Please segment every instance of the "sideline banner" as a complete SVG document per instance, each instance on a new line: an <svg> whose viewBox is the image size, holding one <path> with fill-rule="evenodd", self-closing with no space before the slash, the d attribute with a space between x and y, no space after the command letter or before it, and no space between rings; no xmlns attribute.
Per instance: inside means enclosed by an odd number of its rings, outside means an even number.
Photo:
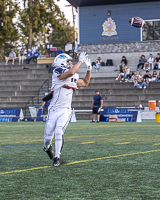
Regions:
<svg viewBox="0 0 160 200"><path fill-rule="evenodd" d="M21 108L12 108L14 109L10 108L0 108L0 122L17 122L20 120L18 119L23 119L23 112Z"/></svg>
<svg viewBox="0 0 160 200"><path fill-rule="evenodd" d="M109 122L136 122L137 120L137 115L138 113L137 108L133 107L113 107L111 108L103 108L100 113L100 121Z"/></svg>
<svg viewBox="0 0 160 200"><path fill-rule="evenodd" d="M43 120L43 109L38 109L36 120L36 122L44 121Z"/></svg>

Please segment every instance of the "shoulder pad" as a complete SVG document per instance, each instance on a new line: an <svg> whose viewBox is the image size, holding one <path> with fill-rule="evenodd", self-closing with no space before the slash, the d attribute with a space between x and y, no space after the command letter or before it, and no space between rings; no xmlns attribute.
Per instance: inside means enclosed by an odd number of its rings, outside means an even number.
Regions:
<svg viewBox="0 0 160 200"><path fill-rule="evenodd" d="M60 68L56 68L54 71L55 73L59 75L65 72L66 70L66 68L64 68L58 67Z"/></svg>

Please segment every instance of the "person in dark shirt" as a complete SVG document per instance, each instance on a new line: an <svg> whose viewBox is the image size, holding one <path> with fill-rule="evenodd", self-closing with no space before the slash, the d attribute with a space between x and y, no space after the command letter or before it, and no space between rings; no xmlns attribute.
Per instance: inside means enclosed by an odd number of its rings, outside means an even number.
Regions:
<svg viewBox="0 0 160 200"><path fill-rule="evenodd" d="M43 101L42 106L39 108L42 109L43 107L43 122L45 122L46 116L48 113L48 108L50 104L51 100L47 100L49 101ZM49 93L45 93L45 97L47 94Z"/></svg>
<svg viewBox="0 0 160 200"><path fill-rule="evenodd" d="M156 56L154 63L155 61L154 68L155 69L159 69L160 67L160 53L157 53L157 58Z"/></svg>
<svg viewBox="0 0 160 200"><path fill-rule="evenodd" d="M121 62L120 63L115 71L119 71L121 69L119 68L124 68L127 64L128 62L125 56L122 56Z"/></svg>
<svg viewBox="0 0 160 200"><path fill-rule="evenodd" d="M93 111L93 118L91 122L95 122L96 118L96 114L97 116L97 123L99 123L100 117L100 110L102 109L103 103L103 98L98 89L97 91L96 89L95 93L96 93L93 97L93 99L91 107Z"/></svg>
<svg viewBox="0 0 160 200"><path fill-rule="evenodd" d="M151 74L149 74L149 70L146 70L146 72L143 77L143 79L147 79L145 78L151 79Z"/></svg>
<svg viewBox="0 0 160 200"><path fill-rule="evenodd" d="M140 65L142 70L144 66L144 65L147 61L147 60L144 55L141 55L140 59L139 57L139 64L137 66L137 70L139 70Z"/></svg>

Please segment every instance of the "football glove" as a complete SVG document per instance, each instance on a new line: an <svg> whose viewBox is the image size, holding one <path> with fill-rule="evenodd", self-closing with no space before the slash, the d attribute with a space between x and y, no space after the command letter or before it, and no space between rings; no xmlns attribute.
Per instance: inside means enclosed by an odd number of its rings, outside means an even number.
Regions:
<svg viewBox="0 0 160 200"><path fill-rule="evenodd" d="M98 111L99 114L101 112L101 108L99 108Z"/></svg>
<svg viewBox="0 0 160 200"><path fill-rule="evenodd" d="M87 57L85 61L85 63L87 67L87 71L91 71L92 69L91 60Z"/></svg>
<svg viewBox="0 0 160 200"><path fill-rule="evenodd" d="M81 61L83 63L86 59L88 55L86 55L86 52L81 52L79 56L79 61Z"/></svg>

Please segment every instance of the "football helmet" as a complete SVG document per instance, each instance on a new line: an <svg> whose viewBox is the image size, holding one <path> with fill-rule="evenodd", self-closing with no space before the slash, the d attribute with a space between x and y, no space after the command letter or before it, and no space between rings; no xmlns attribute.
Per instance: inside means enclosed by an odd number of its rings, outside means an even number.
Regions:
<svg viewBox="0 0 160 200"><path fill-rule="evenodd" d="M68 62L68 61L72 60L72 56L71 58L68 54L62 53L63 54L59 54L59 55L55 57L54 62L55 63L53 63L55 67L62 67L69 68L70 66Z"/></svg>

